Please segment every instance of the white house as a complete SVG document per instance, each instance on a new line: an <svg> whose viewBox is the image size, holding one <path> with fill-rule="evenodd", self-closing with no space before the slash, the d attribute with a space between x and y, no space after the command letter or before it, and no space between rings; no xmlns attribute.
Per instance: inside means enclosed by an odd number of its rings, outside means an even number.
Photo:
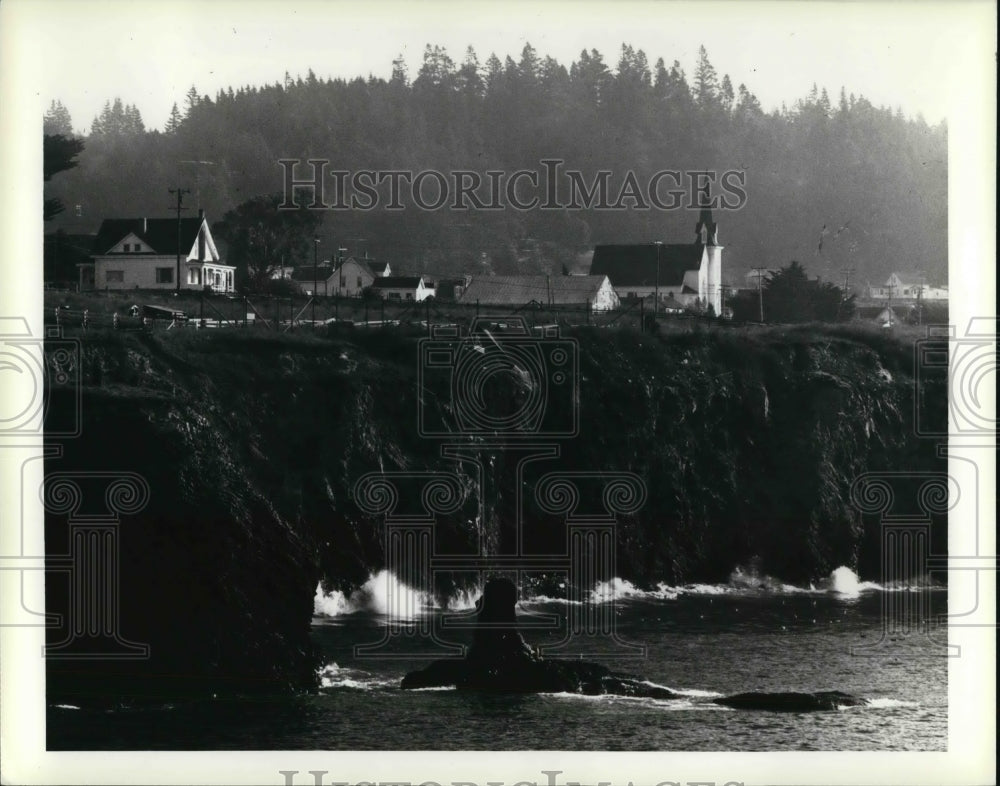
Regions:
<svg viewBox="0 0 1000 786"><path fill-rule="evenodd" d="M336 267L323 266L315 269L309 265L301 266L294 271L291 277L303 293L312 294L315 286L317 296L328 296L360 297L363 290L372 284L376 276L363 259L359 260L351 257Z"/></svg>
<svg viewBox="0 0 1000 786"><path fill-rule="evenodd" d="M487 305L521 305L536 302L542 305L576 306L582 309L586 306L595 311L611 310L619 306L619 298L606 275L592 275L586 276L502 275L474 277L459 299L461 303Z"/></svg>
<svg viewBox="0 0 1000 786"><path fill-rule="evenodd" d="M944 286L929 286L922 277L915 276L893 272L888 278L884 285L868 286L867 296L872 299L915 300L948 301L948 288Z"/></svg>
<svg viewBox="0 0 1000 786"><path fill-rule="evenodd" d="M92 262L78 264L80 291L97 289L120 290L147 289L176 290L201 290L206 287L215 292L226 293L234 291L235 267L222 262L204 215L201 210L197 218L172 219L104 219L94 242ZM178 280L178 248L180 260Z"/></svg>
<svg viewBox="0 0 1000 786"><path fill-rule="evenodd" d="M661 242L630 245L600 245L595 248L590 270L591 275L606 275L620 298L644 298L655 295L664 303L671 299L685 306L699 306L712 309L716 315L722 314L723 285L721 256L723 248L717 241L717 226L712 217L711 209L701 209L696 228L696 238L692 244L666 244Z"/></svg>
<svg viewBox="0 0 1000 786"><path fill-rule="evenodd" d="M435 294L434 288L427 285L423 276L414 277L402 276L383 276L375 278L369 289L377 296L386 300L407 301L414 301L419 302Z"/></svg>

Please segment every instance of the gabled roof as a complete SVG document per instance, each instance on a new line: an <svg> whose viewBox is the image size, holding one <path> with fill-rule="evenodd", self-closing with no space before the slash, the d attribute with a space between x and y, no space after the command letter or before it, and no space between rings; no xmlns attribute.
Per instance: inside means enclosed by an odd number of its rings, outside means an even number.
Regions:
<svg viewBox="0 0 1000 786"><path fill-rule="evenodd" d="M476 302L487 305L499 305L504 304L521 305L535 301L545 304L573 304L580 305L593 299L607 278L605 275L575 276L484 276L474 278L461 297L461 302L467 303Z"/></svg>
<svg viewBox="0 0 1000 786"><path fill-rule="evenodd" d="M131 234L153 249L154 253L164 255L178 253L178 222L176 218L154 219L132 218L134 219L104 219L94 241L93 250L94 255L106 255L115 245ZM180 253L188 253L197 241L199 230L205 218L190 217L180 219Z"/></svg>
<svg viewBox="0 0 1000 786"><path fill-rule="evenodd" d="M398 276L391 276L389 277L375 277L374 281L370 286L377 289L417 289L422 280L422 277Z"/></svg>
<svg viewBox="0 0 1000 786"><path fill-rule="evenodd" d="M337 269L338 271L349 263L354 263L364 272L374 278L378 276L378 275L371 266L373 260L370 260L362 258L350 257L342 263ZM384 269L384 262L381 267Z"/></svg>
<svg viewBox="0 0 1000 786"><path fill-rule="evenodd" d="M688 244L667 244L607 245L596 245L590 271L590 275L607 275L614 287L619 288L631 286L643 287L662 286L677 286L683 284L685 271L700 269L704 246L701 242Z"/></svg>
<svg viewBox="0 0 1000 786"><path fill-rule="evenodd" d="M309 282L313 281L324 282L333 276L334 272L328 267L317 266L315 270L310 266L301 266L295 268L290 275L291 279L297 281Z"/></svg>

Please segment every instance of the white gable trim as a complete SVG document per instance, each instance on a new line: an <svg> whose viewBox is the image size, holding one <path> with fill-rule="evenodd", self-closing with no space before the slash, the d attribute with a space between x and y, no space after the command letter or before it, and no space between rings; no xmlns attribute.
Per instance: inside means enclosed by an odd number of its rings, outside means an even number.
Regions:
<svg viewBox="0 0 1000 786"><path fill-rule="evenodd" d="M144 253L150 253L154 250L145 243L137 236L131 232L117 243L106 253L111 254ZM124 249L127 244L128 250ZM135 248L138 244L138 249Z"/></svg>

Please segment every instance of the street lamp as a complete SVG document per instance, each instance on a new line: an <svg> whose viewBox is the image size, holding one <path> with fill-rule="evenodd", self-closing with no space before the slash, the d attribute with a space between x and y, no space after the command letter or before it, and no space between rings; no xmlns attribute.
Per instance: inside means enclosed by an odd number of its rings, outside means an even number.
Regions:
<svg viewBox="0 0 1000 786"><path fill-rule="evenodd" d="M314 238L314 286L312 294L312 321L313 329L315 329L316 319L315 311L316 307L316 301L318 285L318 248L320 243L320 239L317 234Z"/></svg>
<svg viewBox="0 0 1000 786"><path fill-rule="evenodd" d="M655 289L654 312L654 325L656 320L658 312L659 295L658 286L659 288L660 268L660 251L663 244L662 241L657 240L655 244L657 248L656 263L656 278Z"/></svg>

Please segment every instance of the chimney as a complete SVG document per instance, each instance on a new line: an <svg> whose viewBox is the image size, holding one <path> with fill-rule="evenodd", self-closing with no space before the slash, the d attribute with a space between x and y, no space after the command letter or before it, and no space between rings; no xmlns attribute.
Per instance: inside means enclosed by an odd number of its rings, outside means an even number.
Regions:
<svg viewBox="0 0 1000 786"><path fill-rule="evenodd" d="M199 207L198 216L199 220L198 237L198 262L205 262L205 239L203 226L204 220L204 210Z"/></svg>

